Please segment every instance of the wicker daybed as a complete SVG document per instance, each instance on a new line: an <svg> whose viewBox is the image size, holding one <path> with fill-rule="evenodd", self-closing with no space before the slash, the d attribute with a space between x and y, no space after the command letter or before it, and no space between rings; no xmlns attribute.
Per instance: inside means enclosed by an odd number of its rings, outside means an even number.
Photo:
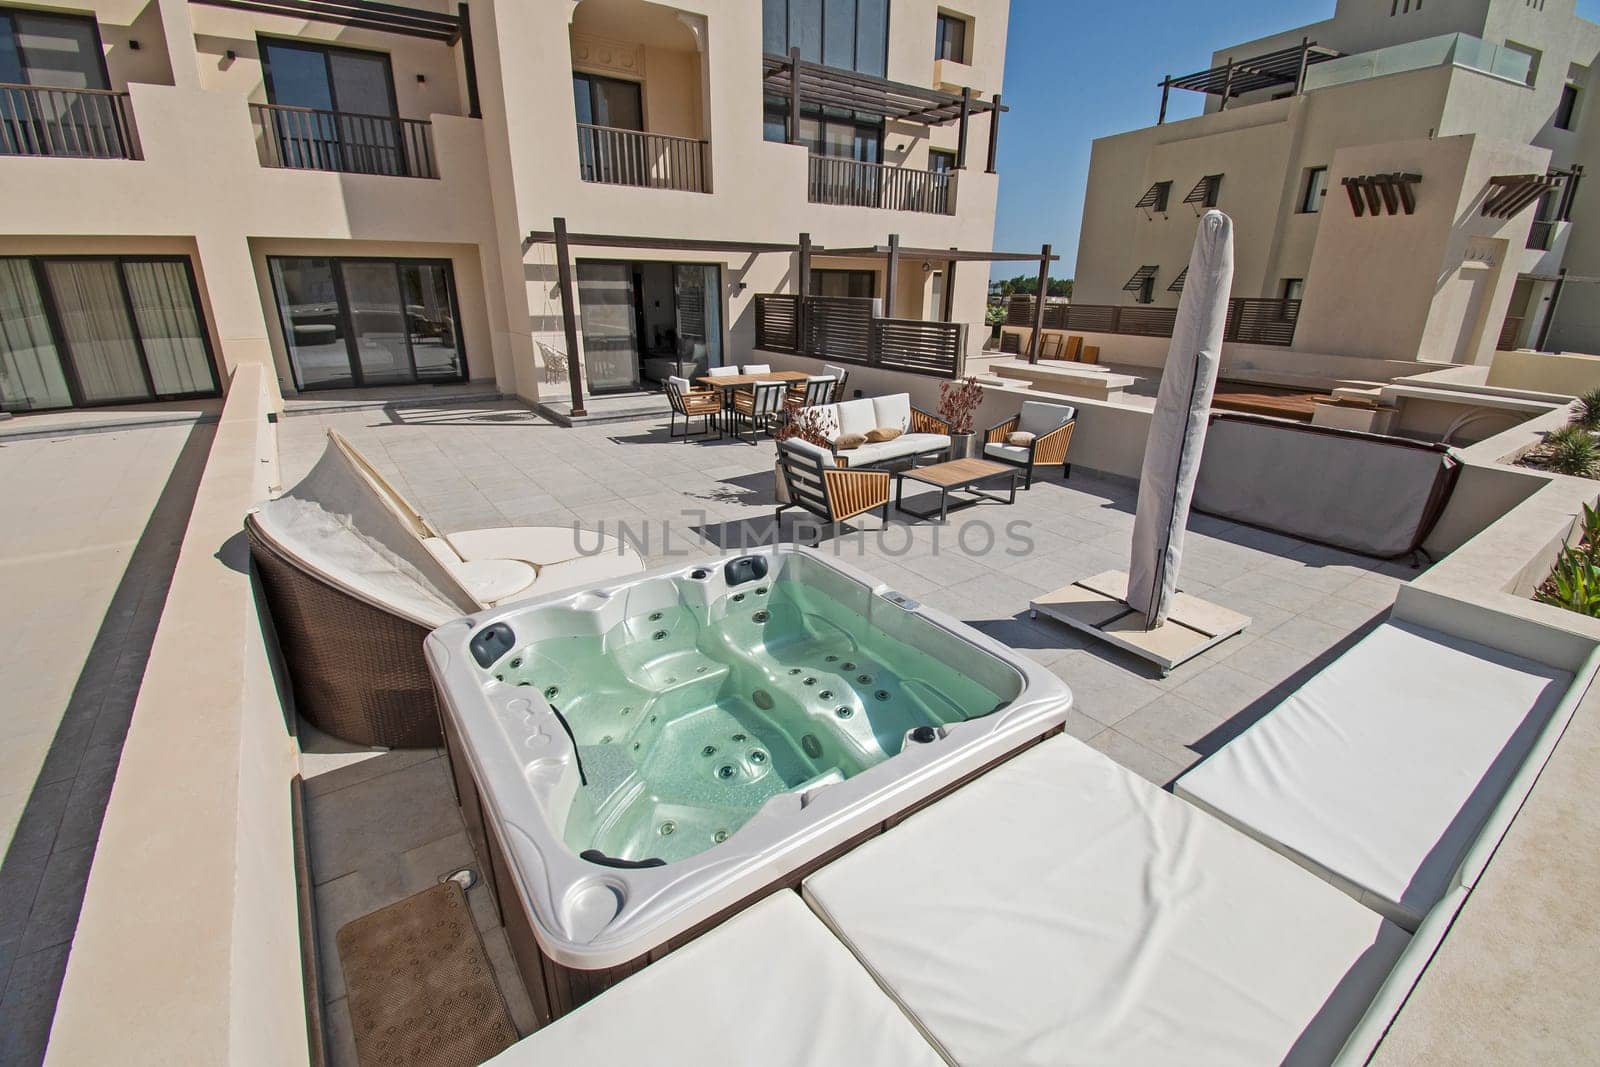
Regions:
<svg viewBox="0 0 1600 1067"><path fill-rule="evenodd" d="M243 524L301 717L320 730L351 743L388 747L429 747L443 744L432 684L422 656L422 641L433 628L484 608L637 573L644 566L638 554L614 538L564 527L516 527L443 534L428 522L340 435L330 431L325 451L312 471L296 486L248 513Z"/></svg>

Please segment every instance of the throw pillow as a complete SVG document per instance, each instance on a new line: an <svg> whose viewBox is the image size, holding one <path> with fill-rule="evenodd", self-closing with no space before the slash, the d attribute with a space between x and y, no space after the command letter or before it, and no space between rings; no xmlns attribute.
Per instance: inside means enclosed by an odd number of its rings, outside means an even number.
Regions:
<svg viewBox="0 0 1600 1067"><path fill-rule="evenodd" d="M856 449L867 443L867 436L862 434L843 434L835 440L836 451L844 451Z"/></svg>
<svg viewBox="0 0 1600 1067"><path fill-rule="evenodd" d="M895 427L880 427L868 431L865 435L865 442L870 443L883 443L891 441L902 435L903 431Z"/></svg>
<svg viewBox="0 0 1600 1067"><path fill-rule="evenodd" d="M1015 447L1026 448L1032 444L1035 439L1035 435L1028 432L1019 431L1010 433L1007 437L1006 443L1011 446Z"/></svg>

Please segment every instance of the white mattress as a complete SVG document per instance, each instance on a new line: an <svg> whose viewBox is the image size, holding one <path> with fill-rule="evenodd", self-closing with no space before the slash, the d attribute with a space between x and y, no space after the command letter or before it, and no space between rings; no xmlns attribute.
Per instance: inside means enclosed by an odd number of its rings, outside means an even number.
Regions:
<svg viewBox="0 0 1600 1067"><path fill-rule="evenodd" d="M1232 742L1179 780L1175 790L1290 856L1411 930L1453 884L1465 853L1571 683L1566 672L1408 623L1385 623Z"/></svg>
<svg viewBox="0 0 1600 1067"><path fill-rule="evenodd" d="M780 891L490 1060L497 1067L636 1064L693 1067L721 1064L812 1065L831 1067L851 1064L938 1065L942 1061L905 1016L793 892Z"/></svg>
<svg viewBox="0 0 1600 1067"><path fill-rule="evenodd" d="M952 1061L964 1065L1327 1063L1336 1054L1408 939L1405 933L1289 861L1066 736L1025 753L805 880L804 896Z"/></svg>

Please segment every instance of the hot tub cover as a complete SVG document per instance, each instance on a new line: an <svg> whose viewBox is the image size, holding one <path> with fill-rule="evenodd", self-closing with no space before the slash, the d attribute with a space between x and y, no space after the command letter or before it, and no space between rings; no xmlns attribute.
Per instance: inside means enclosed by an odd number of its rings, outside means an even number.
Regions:
<svg viewBox="0 0 1600 1067"><path fill-rule="evenodd" d="M1418 550L1436 524L1453 491L1461 466L1446 446L1247 414L1213 413L1194 494L1194 510L1377 558L1397 558Z"/></svg>
<svg viewBox="0 0 1600 1067"><path fill-rule="evenodd" d="M1403 931L1234 829L1146 782L1075 739L1065 736L1038 746L805 880L804 896L953 1063L967 1065L1329 1062L1337 1053L1408 939Z"/></svg>
<svg viewBox="0 0 1600 1067"><path fill-rule="evenodd" d="M1450 887L1468 849L1573 680L1568 672L1411 624L1391 621L1375 631L1233 741L1178 781L1176 791L1285 853L1411 930Z"/></svg>
<svg viewBox="0 0 1600 1067"><path fill-rule="evenodd" d="M498 1067L635 1064L692 1067L720 1064L815 1065L819 1067L850 1064L939 1065L941 1059L896 1005L793 892L785 890L768 897L710 933L663 958L488 1062Z"/></svg>

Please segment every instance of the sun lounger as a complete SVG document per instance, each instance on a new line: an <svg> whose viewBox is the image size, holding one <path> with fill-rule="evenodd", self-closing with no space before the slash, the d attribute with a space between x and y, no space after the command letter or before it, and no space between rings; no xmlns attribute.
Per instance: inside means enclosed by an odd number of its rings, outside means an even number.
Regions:
<svg viewBox="0 0 1600 1067"><path fill-rule="evenodd" d="M547 1064L649 1064L661 1067L704 1067L709 1064L868 1065L940 1066L939 1056L865 970L791 891L781 891L751 907L712 932L663 958L489 1061L493 1067L540 1067Z"/></svg>
<svg viewBox="0 0 1600 1067"><path fill-rule="evenodd" d="M1405 932L1231 827L1139 778L1075 739L1066 736L1037 746L820 871L802 885L807 900L952 1063L964 1065L1328 1062L1337 1054L1407 941Z"/></svg>
<svg viewBox="0 0 1600 1067"><path fill-rule="evenodd" d="M1406 622L1382 625L1259 721L1177 782L1176 792L1273 847L1405 928L1415 930L1432 907L1454 886L1471 886L1477 871L1461 869L1464 859L1572 686L1570 673ZM1555 716L1556 731L1570 715Z"/></svg>

